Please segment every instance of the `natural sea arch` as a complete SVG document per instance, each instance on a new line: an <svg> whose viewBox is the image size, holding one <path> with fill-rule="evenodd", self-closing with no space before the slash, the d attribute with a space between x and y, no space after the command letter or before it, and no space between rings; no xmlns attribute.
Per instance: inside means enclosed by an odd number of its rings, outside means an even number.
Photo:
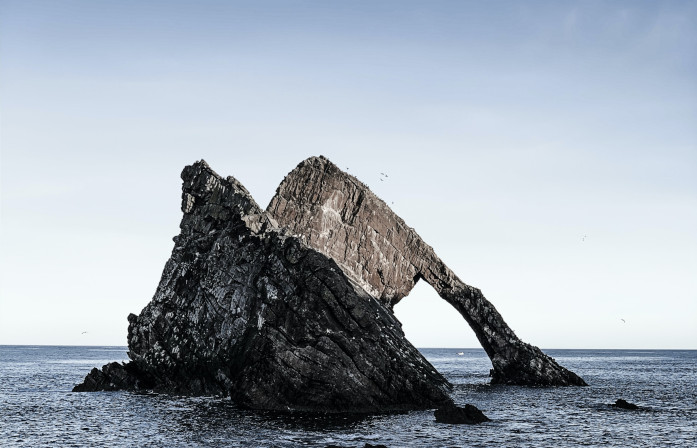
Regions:
<svg viewBox="0 0 697 448"><path fill-rule="evenodd" d="M323 157L312 157L302 162L284 178L266 209L267 214L281 226L296 235L302 235L303 241L331 258L346 275L359 287L391 310L422 280L430 285L443 301L449 304L463 317L462 328L469 326L491 360L492 382L511 384L548 386L557 385L586 385L583 379L562 367L536 347L521 341L479 289L465 283L438 257L434 250L383 201L372 193L367 186ZM455 229L452 223L444 223L444 229ZM427 210L437 220L437 210Z"/></svg>
<svg viewBox="0 0 697 448"><path fill-rule="evenodd" d="M463 384L487 384L490 379L489 372L493 365L482 348L474 333L469 326L463 325L463 318L450 304L444 301L430 285L423 281L418 281L410 293L394 306L393 313L402 324L402 329L410 343L419 349L429 362L454 385Z"/></svg>
<svg viewBox="0 0 697 448"><path fill-rule="evenodd" d="M455 348L459 349L472 348L480 349L481 346L475 335L469 327L463 324L463 318L451 305L444 301L430 285L423 281L419 281L408 295L395 305L393 309L395 315L402 324L402 328L408 340L417 348Z"/></svg>

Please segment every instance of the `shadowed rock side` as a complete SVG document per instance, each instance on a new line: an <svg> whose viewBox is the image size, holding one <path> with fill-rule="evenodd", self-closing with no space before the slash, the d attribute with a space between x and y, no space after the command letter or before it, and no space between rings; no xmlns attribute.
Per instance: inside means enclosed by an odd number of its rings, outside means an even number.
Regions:
<svg viewBox="0 0 697 448"><path fill-rule="evenodd" d="M94 370L76 390L141 389L187 394L220 394L229 396L239 403L255 409L362 412L432 408L448 401L448 383L405 338L398 321L382 304L350 281L332 259L281 231L234 178L222 179L202 161L184 169L181 230L152 302L137 316L129 315L128 341L130 362L123 367L108 365L102 371ZM120 375L112 382L109 372Z"/></svg>
<svg viewBox="0 0 697 448"><path fill-rule="evenodd" d="M335 260L346 275L390 309L411 291L417 281L423 278L437 291L439 295L458 310L473 330L492 362L492 383L528 385L586 385L583 379L557 364L555 360L537 348L521 341L508 326L492 304L482 295L481 291L462 282L439 258L428 244L360 181L344 172L324 157L312 157L301 163L286 176L266 210L279 224L295 234L303 236L308 244Z"/></svg>

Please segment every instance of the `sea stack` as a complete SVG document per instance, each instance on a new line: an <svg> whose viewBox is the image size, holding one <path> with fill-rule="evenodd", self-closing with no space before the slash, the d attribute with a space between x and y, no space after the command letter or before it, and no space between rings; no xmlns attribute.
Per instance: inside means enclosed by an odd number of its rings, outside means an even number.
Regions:
<svg viewBox="0 0 697 448"><path fill-rule="evenodd" d="M431 409L451 405L448 381L407 341L391 307L409 293L418 279L424 279L463 315L492 359L492 382L532 385L584 385L584 381L536 348L520 341L478 289L468 286L450 271L425 242L364 185L322 157L313 157L301 163L284 180L265 212L235 178L218 176L203 160L186 167L183 172L181 233L174 238L175 245L152 301L137 315L129 315L128 341L130 362L94 369L74 391L129 389L183 394L228 396L243 406L256 409L317 411L324 412L373 412Z"/></svg>
<svg viewBox="0 0 697 448"><path fill-rule="evenodd" d="M306 245L302 240L277 227L272 217L262 211L237 179L218 176L203 160L183 169L181 230L154 297L138 316L130 314L128 331L129 363L121 370L112 365L92 372L76 390L115 389L115 385L180 394L228 396L243 406L257 409L335 412L372 412L430 408L449 402L447 380L407 341L397 319L380 302L349 280L333 259ZM109 372L120 372L116 382L108 379ZM121 378L126 371L133 379Z"/></svg>

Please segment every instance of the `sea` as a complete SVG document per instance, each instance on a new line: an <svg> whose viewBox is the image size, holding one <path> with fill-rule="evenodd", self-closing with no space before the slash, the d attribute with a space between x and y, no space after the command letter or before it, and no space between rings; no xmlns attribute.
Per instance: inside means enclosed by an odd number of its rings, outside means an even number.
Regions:
<svg viewBox="0 0 697 448"><path fill-rule="evenodd" d="M0 346L0 447L325 447L330 444L345 447L364 447L366 443L391 447L638 447L697 447L697 350L544 350L561 364L582 376L590 386L546 388L488 385L490 362L482 349L421 349L422 353L454 386L452 396L457 404L474 404L492 420L478 425L452 425L436 423L432 411L416 411L398 414L362 415L323 415L258 412L241 409L229 400L215 397L189 397L123 392L74 393L70 390L93 368L109 362L127 360L125 347L25 346ZM639 405L642 409L634 412L609 406L620 398Z"/></svg>

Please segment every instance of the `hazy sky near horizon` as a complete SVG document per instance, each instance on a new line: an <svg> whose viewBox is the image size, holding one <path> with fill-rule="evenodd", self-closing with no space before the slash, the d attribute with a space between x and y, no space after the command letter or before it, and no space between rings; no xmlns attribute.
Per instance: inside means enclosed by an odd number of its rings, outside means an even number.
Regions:
<svg viewBox="0 0 697 448"><path fill-rule="evenodd" d="M138 313L152 298L179 227L181 168L203 157L219 174L236 176L264 208L285 174L306 157L322 154L363 181L400 214L465 282L480 288L522 340L546 348L697 348L697 2L685 1L480 1L281 2L259 1L0 1L0 344L45 344L126 345L127 313ZM465 321L424 283L394 308L410 340L418 347L479 347Z"/></svg>

